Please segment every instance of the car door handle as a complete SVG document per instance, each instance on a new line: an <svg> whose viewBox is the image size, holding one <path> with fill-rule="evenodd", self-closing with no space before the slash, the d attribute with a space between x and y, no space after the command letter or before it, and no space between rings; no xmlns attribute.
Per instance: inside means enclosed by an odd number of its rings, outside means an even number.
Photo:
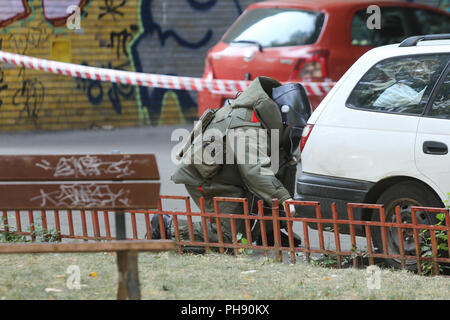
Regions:
<svg viewBox="0 0 450 320"><path fill-rule="evenodd" d="M441 142L431 141L425 141L423 145L423 151L425 154L436 155L444 155L448 153L448 148L446 144Z"/></svg>

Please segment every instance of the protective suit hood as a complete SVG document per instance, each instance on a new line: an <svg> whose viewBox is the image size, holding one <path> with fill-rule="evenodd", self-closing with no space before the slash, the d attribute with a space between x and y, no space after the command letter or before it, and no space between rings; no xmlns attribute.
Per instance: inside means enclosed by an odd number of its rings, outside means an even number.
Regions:
<svg viewBox="0 0 450 320"><path fill-rule="evenodd" d="M256 77L250 84L248 88L244 91L235 99L231 102L232 108L244 108L253 109L259 121L261 122L265 129L277 129L281 132L283 129L281 113L279 107L272 98L272 91L273 89L282 85L281 83L273 79L266 77Z"/></svg>

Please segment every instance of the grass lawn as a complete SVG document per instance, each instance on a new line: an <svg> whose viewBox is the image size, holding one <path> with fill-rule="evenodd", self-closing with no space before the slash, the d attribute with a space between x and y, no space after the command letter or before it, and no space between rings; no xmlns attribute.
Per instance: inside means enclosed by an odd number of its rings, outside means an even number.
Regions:
<svg viewBox="0 0 450 320"><path fill-rule="evenodd" d="M450 277L430 277L420 276L404 271L394 271L385 269L381 271L381 288L369 290L367 286L368 274L365 269L331 269L319 267L305 262L299 262L295 264L279 263L269 258L246 255L235 256L215 254L196 255L192 254L179 255L171 252L159 253L161 254L139 253L139 265L142 299L185 299L190 300L213 299L292 299L450 299ZM116 256L108 253L87 253L85 254L52 254L0 255L0 264L2 268L0 275L0 300L16 299L116 299L117 281ZM70 275L65 272L70 265L76 265L80 267L82 288L78 290L68 289L66 283Z"/></svg>

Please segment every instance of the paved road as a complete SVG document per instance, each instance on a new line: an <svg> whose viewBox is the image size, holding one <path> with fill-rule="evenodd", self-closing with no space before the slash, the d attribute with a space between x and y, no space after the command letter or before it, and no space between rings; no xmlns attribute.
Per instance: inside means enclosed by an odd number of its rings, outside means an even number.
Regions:
<svg viewBox="0 0 450 320"><path fill-rule="evenodd" d="M175 185L169 178L175 166L171 159L171 150L179 141L170 141L173 130L181 128L189 130L193 127L185 124L185 126L173 126L151 127L104 130L69 131L53 132L0 134L0 154L69 154L110 153L117 149L123 153L156 153L161 179L161 194L174 195L188 195L183 185ZM178 201L164 201L164 208L172 210L184 210L184 204ZM326 248L334 249L333 234L326 234ZM349 250L351 246L347 236L342 236L342 250ZM310 238L314 247L318 247L318 241L317 232L311 231ZM296 223L293 230L299 230L299 234L303 237L301 224ZM364 238L360 238L358 247L365 248ZM192 209L198 211L196 205L192 202ZM68 227L62 220L63 228ZM80 223L77 223L76 228L81 228ZM145 231L140 229L140 234ZM299 173L302 166L299 165Z"/></svg>

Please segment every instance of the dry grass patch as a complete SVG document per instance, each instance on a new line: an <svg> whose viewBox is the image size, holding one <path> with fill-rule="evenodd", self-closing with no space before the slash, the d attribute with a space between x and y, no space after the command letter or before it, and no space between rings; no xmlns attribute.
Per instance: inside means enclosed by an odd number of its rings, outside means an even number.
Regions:
<svg viewBox="0 0 450 320"><path fill-rule="evenodd" d="M139 264L142 299L184 299L191 300L214 299L275 299L417 299L450 299L450 277L428 277L420 276L404 271L381 270L381 289L369 290L367 286L368 275L365 269L331 269L318 267L304 262L293 264L278 263L268 258L243 255L236 257L227 255L211 254L203 255L185 254L181 255L166 252L161 254L139 253ZM107 253L91 253L87 254L45 254L23 255L0 255L2 269L0 276L0 299L115 299L117 284L116 257ZM79 290L69 290L66 285L69 275L65 272L70 265L78 265L81 271L81 282L84 286Z"/></svg>

